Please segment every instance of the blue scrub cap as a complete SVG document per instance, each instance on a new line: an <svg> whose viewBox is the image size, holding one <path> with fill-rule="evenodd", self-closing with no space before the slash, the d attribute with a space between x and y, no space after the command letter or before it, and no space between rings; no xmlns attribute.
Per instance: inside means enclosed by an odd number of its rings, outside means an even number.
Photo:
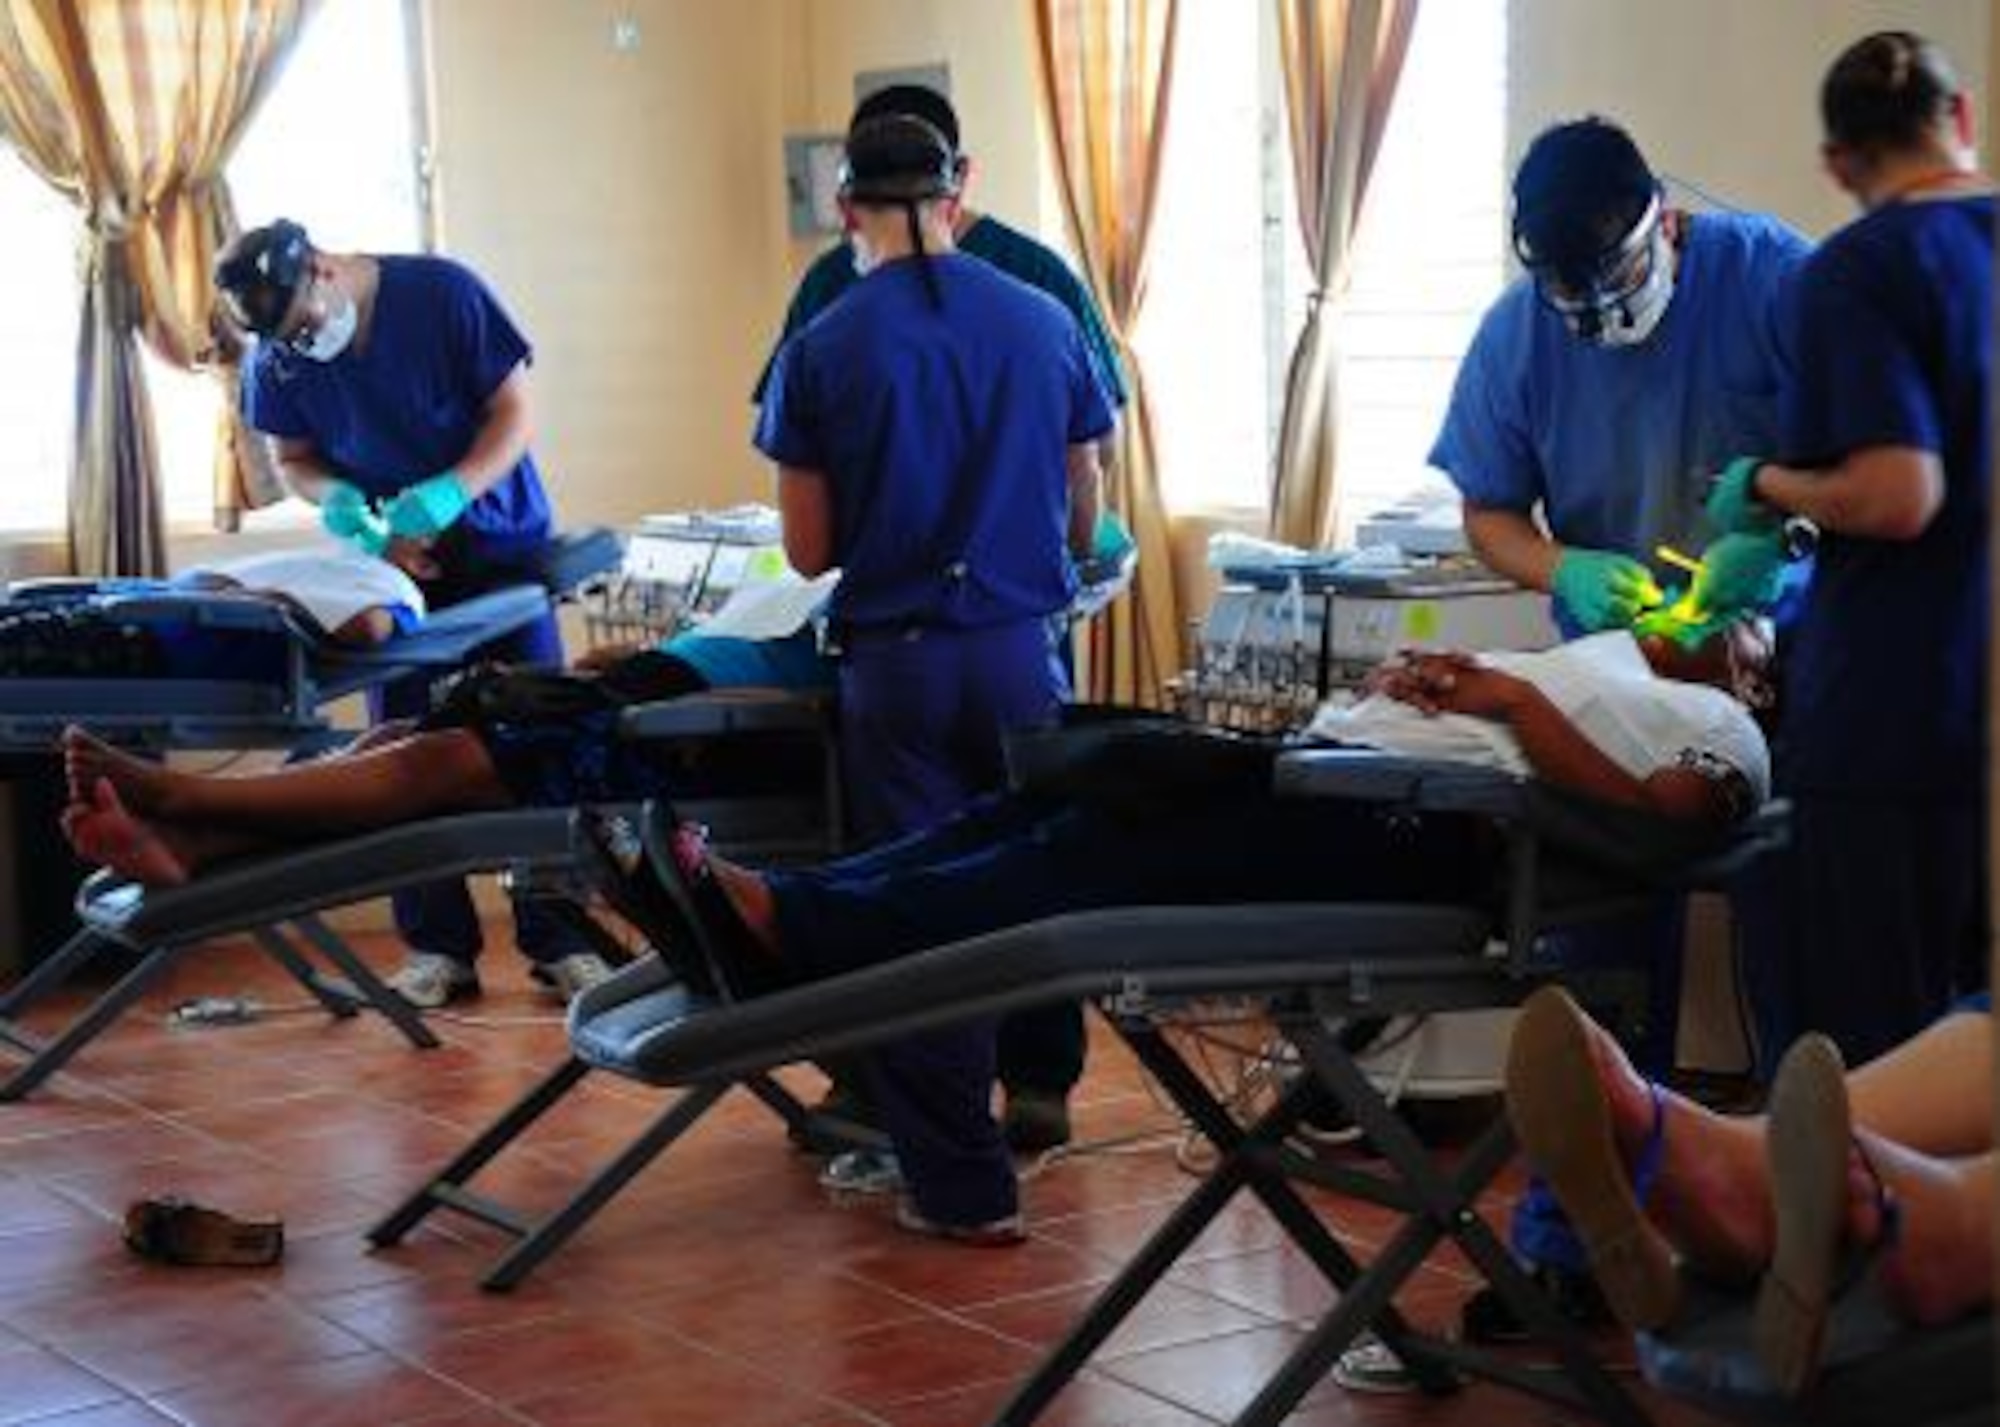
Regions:
<svg viewBox="0 0 2000 1427"><path fill-rule="evenodd" d="M314 250L306 230L297 222L281 218L266 226L243 232L217 256L213 278L239 326L261 337L275 336L309 274Z"/></svg>
<svg viewBox="0 0 2000 1427"><path fill-rule="evenodd" d="M955 146L937 127L914 115L892 114L861 121L849 133L841 176L841 193L852 202L867 205L916 203L958 193L963 169Z"/></svg>
<svg viewBox="0 0 2000 1427"><path fill-rule="evenodd" d="M1633 140L1623 129L1597 116L1548 128L1534 140L1518 168L1513 185L1513 239L1518 256L1532 269L1553 271L1581 286L1591 280L1606 257L1617 250L1642 218L1659 190L1657 181Z"/></svg>

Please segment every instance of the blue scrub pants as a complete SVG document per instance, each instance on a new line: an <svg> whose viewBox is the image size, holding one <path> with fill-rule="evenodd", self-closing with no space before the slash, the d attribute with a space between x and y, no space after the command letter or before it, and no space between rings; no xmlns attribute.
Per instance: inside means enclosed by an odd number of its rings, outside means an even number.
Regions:
<svg viewBox="0 0 2000 1427"><path fill-rule="evenodd" d="M920 628L846 631L840 672L842 776L852 831L867 848L940 823L1006 782L1002 743L1006 730L1052 722L1068 690L1043 619L978 630ZM1011 1159L991 1112L992 1088L999 1068L995 1024L989 1023L897 1041L868 1058L871 1087L923 1213L942 1222L977 1225L1012 1214L1016 1204ZM1037 1088L1065 1091L1082 1070L1082 1009L1070 1005L1015 1018L1010 1065L1033 1065Z"/></svg>
<svg viewBox="0 0 2000 1427"><path fill-rule="evenodd" d="M482 929L469 892L463 880L450 880L399 891L392 900L395 922L403 942L415 950L444 955L466 963L475 962L483 947ZM473 662L488 660L552 669L562 668L564 657L559 628L552 612L514 633L480 647L472 656ZM572 928L529 901L515 904L516 938L520 949L532 962L551 963L574 952L593 950ZM419 673L370 691L369 704L373 723L420 718L430 710L434 678ZM461 579L424 587L431 608L446 608L494 586Z"/></svg>
<svg viewBox="0 0 2000 1427"><path fill-rule="evenodd" d="M1989 913L1985 890L1985 815L1975 787L1964 795L1927 797L1848 796L1794 789L1789 845L1758 869L1745 897L1746 967L1757 1022L1760 1068L1767 1078L1786 1049L1802 1033L1817 1030L1835 1039L1849 1065L1859 1065L1904 1042L1944 1013L1956 996L1983 989Z"/></svg>

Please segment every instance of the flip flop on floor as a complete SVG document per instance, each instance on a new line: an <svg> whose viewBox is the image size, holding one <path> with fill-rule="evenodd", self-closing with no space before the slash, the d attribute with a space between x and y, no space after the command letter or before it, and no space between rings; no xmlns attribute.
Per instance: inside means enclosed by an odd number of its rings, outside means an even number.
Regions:
<svg viewBox="0 0 2000 1427"><path fill-rule="evenodd" d="M1855 1147L1843 1060L1836 1045L1822 1034L1808 1034L1786 1053L1772 1086L1767 1137L1776 1235L1772 1260L1761 1283L1755 1312L1753 1340L1760 1360L1778 1388L1790 1396L1802 1395L1817 1375L1830 1304L1873 1255L1874 1249L1864 1250L1859 1261L1843 1253L1843 1231L1847 1216L1849 1157ZM1885 1197L1883 1227L1877 1248L1892 1238L1895 1217Z"/></svg>
<svg viewBox="0 0 2000 1427"><path fill-rule="evenodd" d="M1636 1331L1659 1329L1671 1320L1680 1303L1681 1285L1671 1245L1643 1213L1642 1201L1657 1171L1664 1139L1664 1101L1655 1087L1653 1128L1637 1169L1629 1169L1620 1153L1594 1056L1590 1023L1575 1002L1559 988L1545 986L1525 1001L1511 1040L1506 1072L1507 1112L1530 1164L1545 1177L1585 1247L1605 1298L1620 1321Z"/></svg>

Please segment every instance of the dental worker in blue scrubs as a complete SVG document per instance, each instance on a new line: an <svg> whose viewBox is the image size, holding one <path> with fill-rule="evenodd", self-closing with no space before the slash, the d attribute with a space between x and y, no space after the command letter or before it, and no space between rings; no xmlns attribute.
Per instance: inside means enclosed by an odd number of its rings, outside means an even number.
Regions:
<svg viewBox="0 0 2000 1427"><path fill-rule="evenodd" d="M531 348L489 289L466 267L440 256L323 253L299 224L282 219L239 235L217 258L215 283L234 322L258 339L242 365L241 403L247 425L271 437L281 472L293 493L317 505L325 530L369 554L391 561L417 581L432 608L448 606L501 585L520 583L551 536L552 514L530 446L534 419L528 376ZM412 1003L429 1009L477 992L481 928L464 884L451 882L396 894L395 920L412 954L390 983ZM565 996L603 977L604 964L562 925L524 905L518 917L518 941L546 985ZM478 651L474 658L553 668L562 665L561 639L552 614ZM370 695L375 722L419 717L429 710L430 680L413 676Z"/></svg>
<svg viewBox="0 0 2000 1427"><path fill-rule="evenodd" d="M1781 391L1789 378L1790 294L1810 249L1805 239L1773 218L1734 212L1692 213L1668 206L1663 186L1628 133L1606 119L1591 117L1550 127L1532 142L1513 178L1513 246L1526 271L1488 310L1464 360L1431 459L1460 489L1469 544L1487 565L1527 587L1551 592L1557 624L1567 636L1630 626L1687 578L1658 560L1661 545L1708 555L1707 595L1726 610L1765 605L1777 598L1786 554L1758 541L1716 549L1703 505L1712 473L1750 441L1776 437ZM1651 1074L1671 1071L1680 997L1682 917L1677 905L1568 940L1571 960L1644 966L1651 990L1636 1061ZM1512 1239L1562 1308L1585 1321L1602 1316L1581 1249L1538 1184L1515 1213ZM1467 1336L1500 1341L1522 1332L1495 1296L1485 1292L1465 1309Z"/></svg>
<svg viewBox="0 0 2000 1427"><path fill-rule="evenodd" d="M1791 836L1765 897L1752 898L1749 967L1762 1047L1771 1055L1810 1029L1830 1034L1853 1065L1899 1044L1985 982L1989 919L1986 891L1986 672L1991 603L1987 524L1991 495L1995 187L1974 160L1971 104L1940 49L1910 32L1880 32L1855 43L1832 65L1821 88L1824 162L1865 212L1816 252L1799 285L1799 364L1776 462L1733 461L1717 483L1709 511L1733 539L1771 542L1783 517L1807 517L1821 531L1814 582L1784 650L1777 784L1792 802Z"/></svg>
<svg viewBox="0 0 2000 1427"><path fill-rule="evenodd" d="M787 556L802 574L842 568L828 616L839 647L844 786L861 836L870 841L938 824L1004 781L1001 738L1007 729L1053 719L1069 690L1048 635L1048 618L1067 607L1076 588L1072 557L1089 553L1100 513L1098 443L1112 426L1112 409L1078 323L1056 300L955 249L953 233L963 167L947 134L916 114L884 114L850 130L842 195L864 277L782 346L756 424L755 444L776 463ZM1021 1236L1011 1161L988 1109L995 1075L993 1027L926 1036L877 1053L875 1084L915 1207L909 1227L982 1242L1014 1242Z"/></svg>
<svg viewBox="0 0 2000 1427"><path fill-rule="evenodd" d="M1468 541L1487 565L1525 586L1553 593L1558 621L1568 634L1625 626L1659 598L1660 585L1676 573L1656 561L1660 544L1700 552L1716 533L1702 511L1710 475L1729 459L1777 436L1779 392L1788 372L1788 297L1810 246L1801 236L1769 217L1734 212L1692 213L1668 206L1662 186L1628 133L1594 116L1550 128L1532 143L1513 180L1513 241L1526 272L1489 309L1464 360L1431 459L1463 493ZM1758 568L1714 572L1710 591L1738 607L1774 573L1762 562Z"/></svg>

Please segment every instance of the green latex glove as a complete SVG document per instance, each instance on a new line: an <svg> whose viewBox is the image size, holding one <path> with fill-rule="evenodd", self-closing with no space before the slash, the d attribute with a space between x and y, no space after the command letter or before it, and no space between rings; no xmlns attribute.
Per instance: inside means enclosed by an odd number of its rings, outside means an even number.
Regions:
<svg viewBox="0 0 2000 1427"><path fill-rule="evenodd" d="M348 482L332 479L327 482L320 504L320 517L323 527L331 534L354 545L370 556L379 557L387 547L390 529L363 492Z"/></svg>
<svg viewBox="0 0 2000 1427"><path fill-rule="evenodd" d="M1703 614L1724 617L1765 609L1778 598L1781 574L1787 558L1781 533L1773 529L1755 533L1737 532L1720 537L1702 553L1703 569L1696 577L1692 590L1693 602Z"/></svg>
<svg viewBox="0 0 2000 1427"><path fill-rule="evenodd" d="M1754 492L1755 478L1763 462L1753 457L1739 457L1733 460L1714 478L1705 506L1708 517L1718 530L1724 534L1763 532L1775 528L1780 522L1779 513L1761 501Z"/></svg>
<svg viewBox="0 0 2000 1427"><path fill-rule="evenodd" d="M1565 549L1553 576L1553 594L1574 621L1589 632L1628 627L1643 610L1662 604L1663 596L1649 570L1641 563L1623 554L1580 548Z"/></svg>
<svg viewBox="0 0 2000 1427"><path fill-rule="evenodd" d="M1118 515L1107 509L1101 512L1095 528L1090 559L1094 561L1120 561L1133 548L1134 542L1130 530Z"/></svg>
<svg viewBox="0 0 2000 1427"><path fill-rule="evenodd" d="M456 522L470 506L471 499L455 473L447 472L419 482L405 489L389 502L384 512L390 534L400 538L427 539L440 533Z"/></svg>

